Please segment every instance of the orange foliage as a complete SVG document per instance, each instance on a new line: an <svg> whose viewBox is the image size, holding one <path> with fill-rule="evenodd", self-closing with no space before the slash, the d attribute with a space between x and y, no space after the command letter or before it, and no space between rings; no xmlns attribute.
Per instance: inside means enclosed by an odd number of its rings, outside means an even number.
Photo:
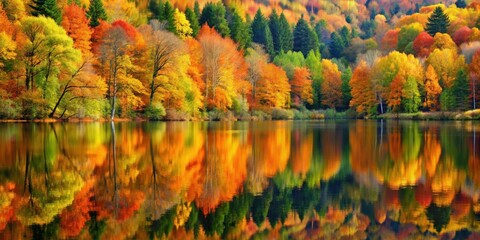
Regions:
<svg viewBox="0 0 480 240"><path fill-rule="evenodd" d="M92 181L85 184L81 190L76 194L72 205L64 209L60 215L60 226L62 230L62 234L68 237L74 237L80 234L86 223L90 218L89 211L92 210L92 204L89 198L93 196L93 192L90 191L93 185L93 181Z"/></svg>
<svg viewBox="0 0 480 240"><path fill-rule="evenodd" d="M304 175L309 171L313 150L313 132L307 133L302 132L304 131L296 130L294 134L292 141L293 141L292 156L291 155L292 171L296 174L300 174Z"/></svg>
<svg viewBox="0 0 480 240"><path fill-rule="evenodd" d="M105 36L105 35L107 32L111 27L112 26L108 23L104 21L100 20L100 24L96 27L93 30L92 37L91 35L92 46L92 50L94 53L98 53L99 48L102 43L102 41Z"/></svg>
<svg viewBox="0 0 480 240"><path fill-rule="evenodd" d="M66 31L69 36L74 40L74 47L81 51L83 55L89 55L91 50L90 41L91 36L93 32L91 28L89 27L87 17L84 9L80 7L75 4L69 4L64 9L62 21L62 26Z"/></svg>
<svg viewBox="0 0 480 240"><path fill-rule="evenodd" d="M323 171L322 178L324 180L328 180L337 174L340 169L341 165L342 143L342 136L339 131L334 128L333 129L329 129L325 131L322 135L322 152L324 156L325 164Z"/></svg>
<svg viewBox="0 0 480 240"><path fill-rule="evenodd" d="M117 215L117 220L122 221L126 220L133 216L133 215L141 206L144 200L144 193L141 191L127 189L123 189L120 193L119 207L119 211Z"/></svg>
<svg viewBox="0 0 480 240"><path fill-rule="evenodd" d="M439 109L439 97L442 91L442 89L440 85L439 84L439 80L437 75L434 69L431 65L428 65L425 75L425 89L426 95L424 105L424 107L427 107L430 111L434 111Z"/></svg>
<svg viewBox="0 0 480 240"><path fill-rule="evenodd" d="M191 38L187 38L185 41L187 47L187 51L190 57L190 64L188 70L188 74L192 79L199 89L204 96L205 92L205 84L202 79L202 75L204 71L205 70L203 65L202 64L202 55L203 57L202 47L199 42L195 39Z"/></svg>
<svg viewBox="0 0 480 240"><path fill-rule="evenodd" d="M280 108L287 107L290 100L290 86L288 82L288 78L285 71L281 68L273 64L269 63L262 66L261 73L261 78L258 83L257 86L256 98L261 105L272 107Z"/></svg>
<svg viewBox="0 0 480 240"><path fill-rule="evenodd" d="M430 129L424 133L424 141L423 156L422 156L424 163L424 167L426 171L428 177L432 178L435 174L437 165L439 161L442 151L442 149L440 143L438 139L438 134L434 128Z"/></svg>
<svg viewBox="0 0 480 240"><path fill-rule="evenodd" d="M292 94L302 102L306 102L312 105L313 101L312 86L312 82L310 78L310 73L308 69L306 68L296 68L295 67L293 80L291 82Z"/></svg>
<svg viewBox="0 0 480 240"><path fill-rule="evenodd" d="M322 60L323 70L323 80L321 89L323 98L321 103L331 108L334 108L342 104L342 94L341 87L342 83L341 78L341 73L338 68L336 64L329 60L324 59Z"/></svg>
<svg viewBox="0 0 480 240"><path fill-rule="evenodd" d="M397 74L395 78L393 80L390 86L390 91L387 100L388 106L392 108L394 112L398 111L400 110L402 95L402 90L405 83L405 79L399 74Z"/></svg>
<svg viewBox="0 0 480 240"><path fill-rule="evenodd" d="M400 29L397 28L397 29L390 30L386 32L382 40L382 48L385 50L391 50L396 49L398 42L398 38L400 30Z"/></svg>
<svg viewBox="0 0 480 240"><path fill-rule="evenodd" d="M370 79L370 69L365 61L361 61L354 71L350 82L352 99L350 102L350 107L356 107L356 111L359 113L367 113L370 109L376 105L376 100L375 96L374 87Z"/></svg>
<svg viewBox="0 0 480 240"><path fill-rule="evenodd" d="M415 198L418 203L424 208L428 207L431 203L432 199L432 192L430 188L426 185L424 184L420 184L416 186L415 191Z"/></svg>

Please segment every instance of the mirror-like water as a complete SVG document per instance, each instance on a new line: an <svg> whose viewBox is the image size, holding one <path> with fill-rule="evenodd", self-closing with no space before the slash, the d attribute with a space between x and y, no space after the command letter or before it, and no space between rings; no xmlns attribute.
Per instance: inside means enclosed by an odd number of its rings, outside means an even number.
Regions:
<svg viewBox="0 0 480 240"><path fill-rule="evenodd" d="M271 122L201 123L176 122L140 123L40 123L0 123L0 239L42 238L121 239L169 238L180 239L197 237L246 238L320 238L375 239L381 236L387 239L414 236L424 239L441 235L448 238L477 238L480 230L480 123L472 122L318 121L306 122L277 121Z"/></svg>

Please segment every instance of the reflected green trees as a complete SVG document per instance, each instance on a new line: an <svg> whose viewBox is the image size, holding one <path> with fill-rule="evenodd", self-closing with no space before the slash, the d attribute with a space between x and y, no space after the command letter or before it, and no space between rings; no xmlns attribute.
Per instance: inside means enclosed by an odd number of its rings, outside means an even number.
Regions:
<svg viewBox="0 0 480 240"><path fill-rule="evenodd" d="M121 239L170 238L174 239L197 238L348 238L363 239L381 236L425 238L446 235L468 236L480 230L480 145L479 124L474 122L387 122L365 121L331 122L278 122L202 123L120 123L2 124L0 142L0 237L5 238L34 238L45 239L52 235L61 238Z"/></svg>

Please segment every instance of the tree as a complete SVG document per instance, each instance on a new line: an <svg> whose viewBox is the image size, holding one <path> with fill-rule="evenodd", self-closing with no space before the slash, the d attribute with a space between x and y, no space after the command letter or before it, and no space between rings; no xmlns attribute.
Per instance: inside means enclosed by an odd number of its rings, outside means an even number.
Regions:
<svg viewBox="0 0 480 240"><path fill-rule="evenodd" d="M273 46L276 56L282 49L280 35L280 19L275 9L274 9L272 13L270 14L268 23L269 27L272 37L273 42Z"/></svg>
<svg viewBox="0 0 480 240"><path fill-rule="evenodd" d="M296 68L294 72L294 76L292 81L290 82L292 95L296 98L302 103L304 102L309 104L313 104L312 85L311 77L310 73L308 69L303 67L304 68Z"/></svg>
<svg viewBox="0 0 480 240"><path fill-rule="evenodd" d="M70 37L73 39L75 48L80 50L84 56L90 55L91 45L90 39L93 32L91 28L89 27L87 18L84 9L75 4L70 4L64 8L62 26Z"/></svg>
<svg viewBox="0 0 480 240"><path fill-rule="evenodd" d="M416 56L421 57L427 57L430 53L430 49L434 42L434 38L431 36L426 32L422 32L417 35L417 36L413 42L413 49L415 52Z"/></svg>
<svg viewBox="0 0 480 240"><path fill-rule="evenodd" d="M388 97L386 100L388 105L392 110L392 112L397 112L401 111L402 93L403 87L404 89L405 79L399 74L397 74L397 75L393 80L390 86L390 89Z"/></svg>
<svg viewBox="0 0 480 240"><path fill-rule="evenodd" d="M336 64L329 60L323 59L322 61L323 77L323 81L321 91L322 89L322 104L323 104L331 108L336 108L341 106L342 100L342 96L341 87L342 83L341 78L341 74Z"/></svg>
<svg viewBox="0 0 480 240"><path fill-rule="evenodd" d="M169 1L166 1L163 7L163 14L160 16L162 17L160 20L165 22L166 26L166 30L171 32L177 35L176 28L175 9Z"/></svg>
<svg viewBox="0 0 480 240"><path fill-rule="evenodd" d="M416 79L410 76L408 76L402 90L402 104L404 111L409 113L413 113L418 111L418 108L421 103L420 95Z"/></svg>
<svg viewBox="0 0 480 240"><path fill-rule="evenodd" d="M265 18L260 9L256 12L256 14L251 25L253 36L252 40L254 41L252 42L258 43L263 45L267 53L273 58L275 55L274 47L272 37L268 23L267 19Z"/></svg>
<svg viewBox="0 0 480 240"><path fill-rule="evenodd" d="M423 29L421 25L417 23L415 23L402 27L401 29L398 36L397 50L401 52L406 52L404 53L410 54L414 52L410 52L407 48L408 45L412 43Z"/></svg>
<svg viewBox="0 0 480 240"><path fill-rule="evenodd" d="M288 79L284 70L277 66L273 64L269 63L270 64L264 64L261 73L261 77L258 83L256 96L260 104L266 106L276 108L282 108L287 107L290 100L290 86L288 83Z"/></svg>
<svg viewBox="0 0 480 240"><path fill-rule="evenodd" d="M336 32L332 32L331 37L331 41L329 47L330 52L331 56L337 58L341 57L346 46L346 45L342 37Z"/></svg>
<svg viewBox="0 0 480 240"><path fill-rule="evenodd" d="M185 14L187 19L190 23L190 25L192 29L192 36L195 37L198 35L200 29L200 25L198 20L198 16L195 13L191 8L187 8L185 11Z"/></svg>
<svg viewBox="0 0 480 240"><path fill-rule="evenodd" d="M228 26L228 24L225 17L226 11L224 6L222 2L214 3L208 2L204 7L199 21L201 26L202 25L207 24L211 27L215 29L222 37L225 37L230 35L230 30Z"/></svg>
<svg viewBox="0 0 480 240"><path fill-rule="evenodd" d="M480 87L478 86L480 78L480 51L477 51L474 55L471 62L469 70L470 71L471 81L470 88L471 86L471 92L470 97L472 101L473 105L473 109L476 109L477 107L478 98L480 97Z"/></svg>
<svg viewBox="0 0 480 240"><path fill-rule="evenodd" d="M367 114L371 112L377 106L377 102L375 96L374 88L372 83L370 79L370 69L365 61L361 61L354 71L352 77L350 81L351 91L352 98L350 102L350 107L355 107L357 112L363 114Z"/></svg>
<svg viewBox="0 0 480 240"><path fill-rule="evenodd" d="M439 102L439 97L442 91L442 89L440 85L439 84L439 80L437 75L434 69L431 65L428 65L425 76L425 89L426 93L425 100L423 106L431 111L435 111L439 109L440 109Z"/></svg>
<svg viewBox="0 0 480 240"><path fill-rule="evenodd" d="M240 49L246 49L251 45L252 37L250 31L250 26L245 22L243 20L236 9L231 9L229 12L229 27L231 31L231 36L234 41L238 43Z"/></svg>
<svg viewBox="0 0 480 240"><path fill-rule="evenodd" d="M426 25L426 29L425 29L431 36L435 36L436 33L447 33L448 28L450 25L450 20L448 16L439 5L430 16Z"/></svg>
<svg viewBox="0 0 480 240"><path fill-rule="evenodd" d="M90 3L89 8L87 12L87 16L90 20L90 26L92 27L96 27L100 24L100 20L107 20L107 15L103 5L102 0L90 0Z"/></svg>
<svg viewBox="0 0 480 240"><path fill-rule="evenodd" d="M310 51L310 52L305 60L305 64L308 69L309 69L311 76L312 81L313 107L316 108L320 108L321 102L321 87L323 80L322 68L321 57L320 53L315 53L314 51Z"/></svg>
<svg viewBox="0 0 480 240"><path fill-rule="evenodd" d="M192 27L191 29L190 23L187 19L184 13L180 12L177 7L177 9L175 9L174 18L175 33L176 33L179 38L183 40L184 39L191 36L193 32Z"/></svg>
<svg viewBox="0 0 480 240"><path fill-rule="evenodd" d="M465 69L462 68L458 71L456 79L451 89L453 97L454 97L455 101L456 110L459 110L464 111L469 109L469 88L468 83L467 74Z"/></svg>
<svg viewBox="0 0 480 240"><path fill-rule="evenodd" d="M455 5L459 8L466 8L467 6L467 4L465 0L457 0L455 3Z"/></svg>
<svg viewBox="0 0 480 240"><path fill-rule="evenodd" d="M298 21L293 33L294 43L293 50L296 51L302 52L304 56L307 56L310 51L313 50L315 51L318 50L318 39L316 35L312 29L311 30L306 20L304 20L302 15L302 18Z"/></svg>
<svg viewBox="0 0 480 240"><path fill-rule="evenodd" d="M39 16L43 15L43 16L52 18L58 24L60 24L62 20L62 14L60 9L57 4L57 0L33 0L32 2L33 4L29 6L33 9L32 14L34 16Z"/></svg>
<svg viewBox="0 0 480 240"><path fill-rule="evenodd" d="M285 52L287 52L293 49L293 34L290 26L284 14L282 12L279 19L279 33L280 49L284 51Z"/></svg>
<svg viewBox="0 0 480 240"><path fill-rule="evenodd" d="M342 95L342 108L347 109L348 109L349 105L349 101L350 102L352 98L351 91L350 83L352 76L352 71L350 67L347 68L347 69L343 71L341 77L342 83L341 87Z"/></svg>

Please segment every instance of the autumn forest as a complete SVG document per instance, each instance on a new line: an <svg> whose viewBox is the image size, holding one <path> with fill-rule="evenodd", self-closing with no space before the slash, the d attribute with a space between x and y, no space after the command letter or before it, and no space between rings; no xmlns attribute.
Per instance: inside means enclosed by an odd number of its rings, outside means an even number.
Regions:
<svg viewBox="0 0 480 240"><path fill-rule="evenodd" d="M0 6L0 119L90 119L139 118L156 120L229 119L296 119L323 118L331 113L351 117L374 116L385 113L456 112L475 109L478 104L480 67L480 3L461 0L437 4L434 0L397 2L362 0L353 1L275 0L254 1L250 0L211 1L117 0L2 0Z"/></svg>

